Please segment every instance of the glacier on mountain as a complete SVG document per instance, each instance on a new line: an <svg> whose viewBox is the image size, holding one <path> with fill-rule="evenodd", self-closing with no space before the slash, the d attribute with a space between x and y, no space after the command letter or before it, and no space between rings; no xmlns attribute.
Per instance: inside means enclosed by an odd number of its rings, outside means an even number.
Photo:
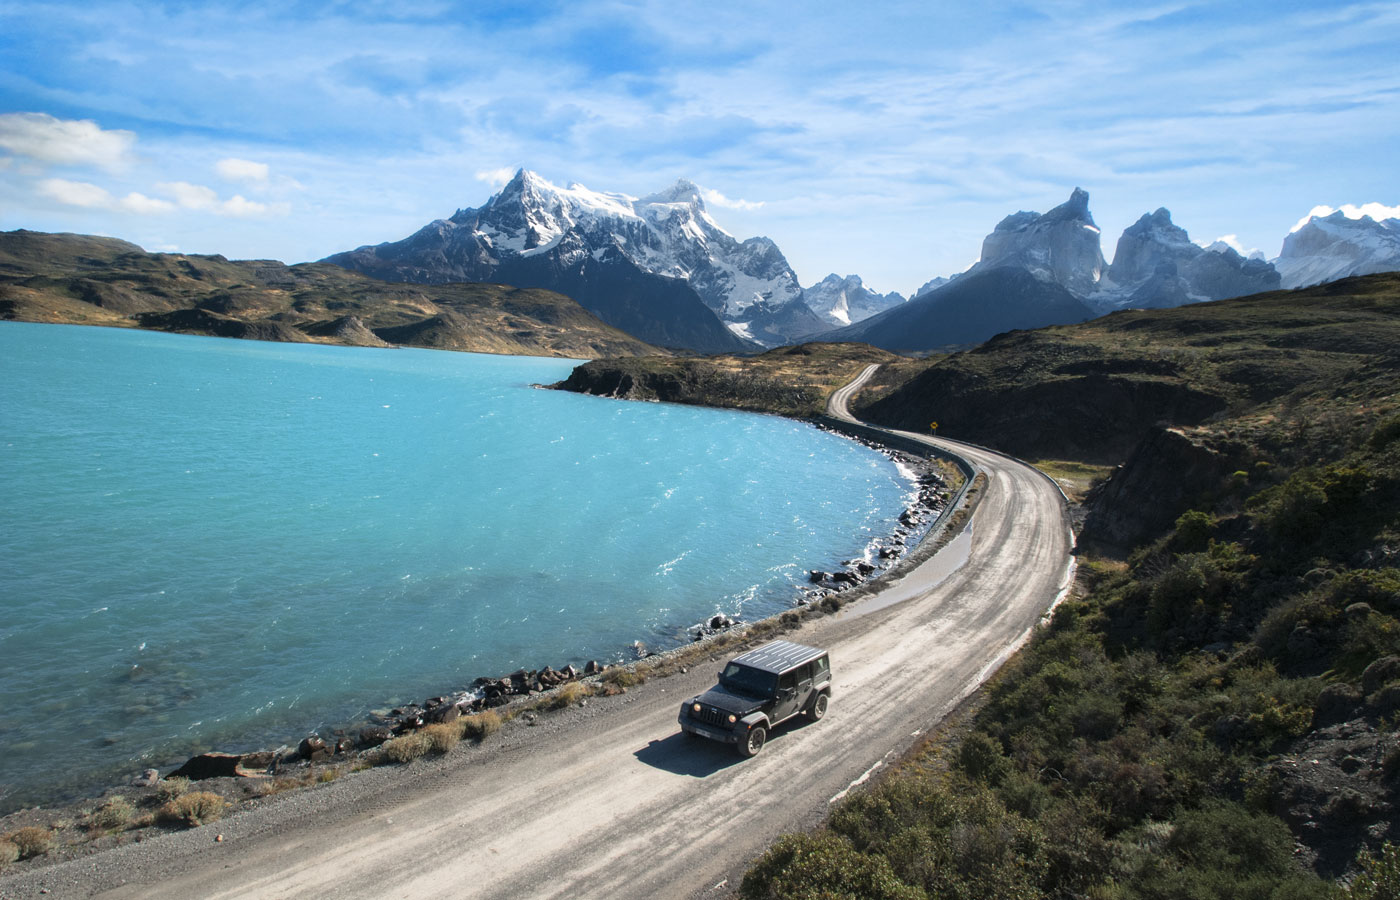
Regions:
<svg viewBox="0 0 1400 900"><path fill-rule="evenodd" d="M1400 218L1373 219L1369 214L1353 218L1341 209L1325 216L1311 215L1285 237L1279 257L1273 261L1287 288L1304 287L1345 277L1400 270Z"/></svg>
<svg viewBox="0 0 1400 900"><path fill-rule="evenodd" d="M859 276L851 275L843 277L832 273L821 281L803 290L802 298L809 309L831 326L844 326L858 322L905 302L905 298L897 292L881 294L866 287Z"/></svg>

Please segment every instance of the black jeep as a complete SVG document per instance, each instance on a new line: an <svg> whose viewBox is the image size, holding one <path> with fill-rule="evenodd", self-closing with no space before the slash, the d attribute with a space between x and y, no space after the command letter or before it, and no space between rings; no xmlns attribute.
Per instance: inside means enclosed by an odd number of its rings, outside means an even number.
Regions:
<svg viewBox="0 0 1400 900"><path fill-rule="evenodd" d="M741 756L752 757L761 750L769 729L802 712L816 721L825 716L831 690L830 662L827 651L786 641L776 641L736 657L719 674L719 684L682 705L678 718L683 732L722 742L733 743Z"/></svg>

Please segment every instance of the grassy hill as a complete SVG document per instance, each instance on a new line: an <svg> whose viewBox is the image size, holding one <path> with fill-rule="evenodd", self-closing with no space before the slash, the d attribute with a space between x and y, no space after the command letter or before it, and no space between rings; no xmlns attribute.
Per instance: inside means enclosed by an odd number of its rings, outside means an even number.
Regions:
<svg viewBox="0 0 1400 900"><path fill-rule="evenodd" d="M750 898L1377 898L1400 896L1400 275L1369 276L1304 290L1167 310L1121 313L1082 325L1011 334L928 364L904 383L887 387L862 408L866 415L897 425L940 420L940 431L1028 455L1123 463L1092 495L1082 536L1075 593L982 694L978 705L951 735L927 742L876 786L836 809L819 832L786 836L751 868L740 892ZM1133 536L1101 556L1082 539L1098 533Z"/></svg>
<svg viewBox="0 0 1400 900"><path fill-rule="evenodd" d="M401 345L491 353L585 358L665 353L605 324L567 297L552 292L486 284L414 285L384 283L330 264L286 265L274 260L230 261L221 256L147 253L135 245L111 238L19 231L0 233L0 317L28 321L131 327L242 338L378 346Z"/></svg>
<svg viewBox="0 0 1400 900"><path fill-rule="evenodd" d="M1253 431L1262 420L1322 414L1326 419L1394 392L1394 373L1400 366L1400 275L1394 273L1350 279L1300 291L1282 291L1168 309L1123 311L1082 324L1002 334L974 349L931 360L907 382L883 391L865 391L857 400L856 414L885 425L924 430L932 420L939 422L939 434L993 446L1029 458L1071 458L1110 464L1120 463L1158 422L1190 427L1227 419Z"/></svg>
<svg viewBox="0 0 1400 900"><path fill-rule="evenodd" d="M881 363L875 384L887 388L906 379L916 362L863 344L811 343L775 349L756 356L725 355L700 359L651 357L594 360L575 369L569 378L555 386L561 389L624 399L655 400L801 416L820 415L831 392L852 380L870 363Z"/></svg>

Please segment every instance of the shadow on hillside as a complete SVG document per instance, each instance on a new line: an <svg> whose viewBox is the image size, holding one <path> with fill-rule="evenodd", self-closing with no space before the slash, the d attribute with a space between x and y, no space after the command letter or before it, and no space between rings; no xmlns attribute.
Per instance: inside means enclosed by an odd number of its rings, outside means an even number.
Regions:
<svg viewBox="0 0 1400 900"><path fill-rule="evenodd" d="M654 740L633 754L638 760L652 767L676 774L703 778L743 761L735 752L732 746L689 736L681 731L661 740Z"/></svg>

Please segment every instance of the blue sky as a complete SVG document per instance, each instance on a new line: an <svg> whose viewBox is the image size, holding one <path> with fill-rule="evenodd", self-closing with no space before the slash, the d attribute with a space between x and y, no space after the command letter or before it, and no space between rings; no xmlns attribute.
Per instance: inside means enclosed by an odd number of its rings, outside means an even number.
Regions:
<svg viewBox="0 0 1400 900"><path fill-rule="evenodd" d="M1047 210L1084 186L1109 256L1122 229L1161 205L1199 242L1228 235L1273 257L1289 229L1316 205L1400 204L1400 3L925 3L434 2L246 3L5 2L0 5L0 228L110 234L156 249L304 261L363 244L402 238L431 220L486 201L505 172L524 165L554 182L643 196L685 176L711 191L711 215L739 238L762 233L776 240L805 285L832 273L861 275L872 288L905 292L975 261L983 235L1017 209Z"/></svg>

